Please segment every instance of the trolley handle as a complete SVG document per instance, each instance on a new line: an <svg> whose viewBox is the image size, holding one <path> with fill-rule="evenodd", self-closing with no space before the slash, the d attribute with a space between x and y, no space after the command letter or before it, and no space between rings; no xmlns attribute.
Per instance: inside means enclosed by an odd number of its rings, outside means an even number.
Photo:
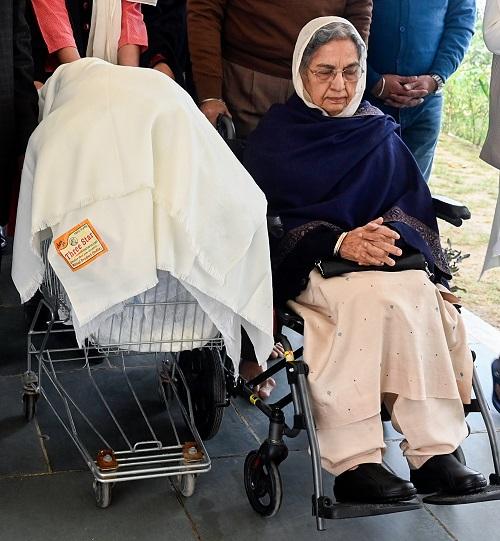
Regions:
<svg viewBox="0 0 500 541"><path fill-rule="evenodd" d="M151 441L145 441L136 443L133 448L134 452L150 450L155 448L161 450L162 446L161 442L157 440L153 440Z"/></svg>

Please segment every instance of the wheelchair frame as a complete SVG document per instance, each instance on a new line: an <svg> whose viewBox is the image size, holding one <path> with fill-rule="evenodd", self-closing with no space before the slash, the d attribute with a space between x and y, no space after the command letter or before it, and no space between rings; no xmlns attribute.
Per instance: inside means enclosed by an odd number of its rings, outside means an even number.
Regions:
<svg viewBox="0 0 500 541"><path fill-rule="evenodd" d="M316 518L317 530L325 530L325 519L338 519L387 514L419 509L422 505L418 498L402 502L369 504L359 503L334 503L331 498L324 495L320 454L311 407L307 381L308 365L301 359L303 351L302 346L294 351L287 337L282 332L284 326L303 335L304 329L303 320L297 315L284 310L277 310L277 323L278 331L276 340L281 342L285 349L285 356L264 372L255 378L246 382L240 378L229 389L229 393L234 396L238 395L246 398L270 419L268 436L257 451L253 451L249 454L245 463L245 482L251 474L248 469L255 465L256 459L251 463L248 458L259 457L258 466L263 470L265 465L267 471L266 476L275 475L275 480L267 485L270 490L273 484L282 483L276 471L280 463L286 459L288 452L283 436L294 438L304 429L307 433L311 455L314 492L312 496L312 513ZM434 494L426 496L422 499L422 503L438 505L453 505L495 500L500 500L500 447L493 420L476 371L474 366L473 373L473 388L475 396L470 405L465 406L466 413L480 412L486 427L493 459L494 471L489 477L490 484L480 492L466 495ZM260 384L285 368L291 392L276 402L268 404L261 400L253 391L253 387ZM268 517L275 515L279 510L281 499L281 486L277 491L280 496L277 500L270 495L271 502L265 509L256 502L263 491L257 478L253 487L246 481L245 486L250 503L258 513ZM292 428L286 423L284 409L289 403L293 403L294 414ZM456 457L463 460L463 454L459 448ZM257 471L253 477L263 476L262 472Z"/></svg>

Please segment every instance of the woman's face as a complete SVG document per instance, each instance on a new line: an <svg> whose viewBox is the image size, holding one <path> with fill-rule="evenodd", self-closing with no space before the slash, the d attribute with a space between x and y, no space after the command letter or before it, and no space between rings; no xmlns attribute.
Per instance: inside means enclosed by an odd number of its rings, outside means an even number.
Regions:
<svg viewBox="0 0 500 541"><path fill-rule="evenodd" d="M361 70L359 63L357 48L351 39L331 41L320 47L312 57L309 65L302 77L304 87L311 99L313 104L323 109L331 116L337 115L345 109L354 96ZM347 79L342 74L342 70L347 69L347 73L355 71L358 69L358 79L354 80L352 75L347 74ZM337 71L328 77L328 70L337 70Z"/></svg>

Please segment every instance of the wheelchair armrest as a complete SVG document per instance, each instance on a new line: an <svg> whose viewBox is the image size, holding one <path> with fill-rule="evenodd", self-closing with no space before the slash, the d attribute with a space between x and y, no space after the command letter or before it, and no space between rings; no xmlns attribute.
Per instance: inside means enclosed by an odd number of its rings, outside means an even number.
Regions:
<svg viewBox="0 0 500 541"><path fill-rule="evenodd" d="M277 318L278 328L285 327L289 328L299 333L299 334L303 334L304 330L304 323L303 319L299 315L295 313L290 309L286 307L275 307L275 317Z"/></svg>
<svg viewBox="0 0 500 541"><path fill-rule="evenodd" d="M282 221L280 216L273 216L267 215L267 224L269 235L274 238L278 239L282 238L284 234L284 230Z"/></svg>
<svg viewBox="0 0 500 541"><path fill-rule="evenodd" d="M446 196L434 195L432 198L436 217L442 219L451 224L457 227L461 226L464 220L470 220L471 214L468 208L462 203Z"/></svg>

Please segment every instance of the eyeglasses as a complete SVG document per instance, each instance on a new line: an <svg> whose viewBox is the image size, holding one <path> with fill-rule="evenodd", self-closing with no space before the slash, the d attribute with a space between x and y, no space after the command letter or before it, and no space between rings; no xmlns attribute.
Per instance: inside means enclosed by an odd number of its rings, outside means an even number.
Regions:
<svg viewBox="0 0 500 541"><path fill-rule="evenodd" d="M355 82L359 80L363 72L361 66L357 65L352 65L340 70L333 68L326 68L326 67L315 70L309 69L309 70L319 81L324 82L337 78L338 73L341 73L344 81L349 82Z"/></svg>

